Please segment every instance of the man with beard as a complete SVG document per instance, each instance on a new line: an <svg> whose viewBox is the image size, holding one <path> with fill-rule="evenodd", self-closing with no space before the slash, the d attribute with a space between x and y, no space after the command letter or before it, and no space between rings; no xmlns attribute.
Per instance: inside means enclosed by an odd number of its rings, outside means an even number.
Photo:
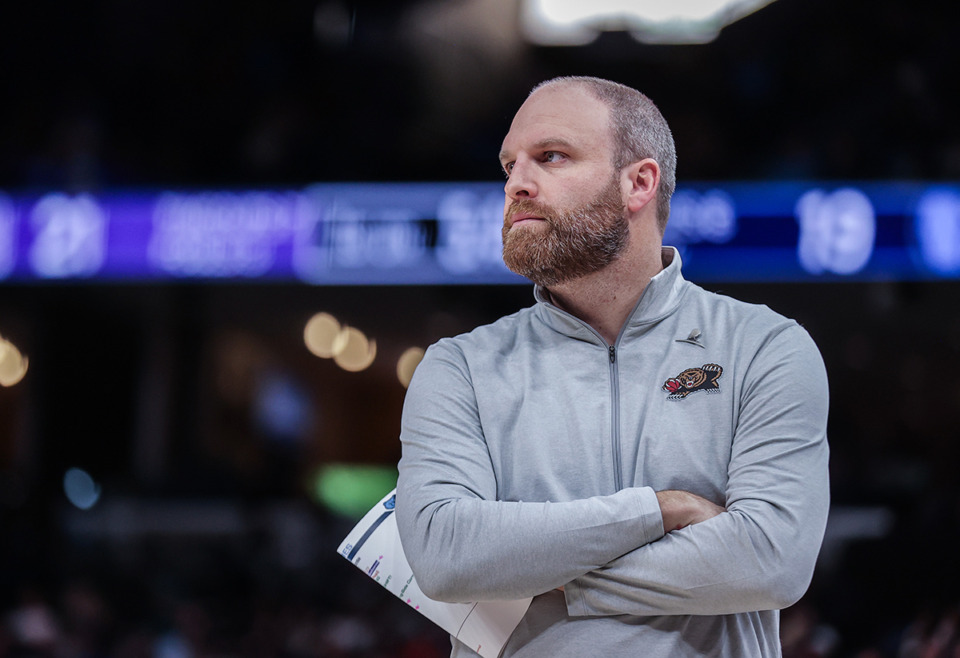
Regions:
<svg viewBox="0 0 960 658"><path fill-rule="evenodd" d="M634 89L595 78L559 78L537 86L519 110L503 143L500 160L507 177L503 235L505 264L534 282L537 305L431 347L416 371L404 405L396 514L405 553L425 594L441 601L535 598L504 650L503 656L779 656L778 610L795 602L807 589L824 531L828 502L826 423L827 381L817 346L799 325L767 309L710 293L683 279L678 251L661 244L675 182L675 152L671 131L653 103ZM454 639L452 656L477 655Z"/></svg>

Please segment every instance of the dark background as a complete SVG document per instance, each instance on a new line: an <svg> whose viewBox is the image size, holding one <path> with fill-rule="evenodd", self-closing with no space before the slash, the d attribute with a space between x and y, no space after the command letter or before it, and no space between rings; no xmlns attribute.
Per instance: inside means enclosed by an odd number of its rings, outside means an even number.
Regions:
<svg viewBox="0 0 960 658"><path fill-rule="evenodd" d="M590 74L615 79L642 89L658 103L677 133L681 179L751 179L775 177L956 179L960 173L960 130L955 119L958 105L956 21L933 5L880 1L781 0L727 27L712 44L685 46L644 46L624 33L608 33L586 47L537 48L523 43L517 31L517 3L488 0L327 2L288 0L282 3L173 0L69 2L44 1L5 4L1 17L0 186L253 185L349 180L490 180L499 176L495 154L514 110L533 84L558 74Z"/></svg>
<svg viewBox="0 0 960 658"><path fill-rule="evenodd" d="M0 189L6 192L135 188L291 187L317 181L427 181L498 180L496 153L514 112L532 85L555 74L594 74L633 85L653 97L675 130L681 181L802 180L960 180L960 48L950 10L895 2L781 0L723 30L717 41L699 46L651 46L613 32L582 48L525 46L517 33L517 5L505 1L221 2L174 0L55 2L47 0L0 7ZM444 636L382 592L333 552L353 522L318 504L309 485L318 468L337 462L395 465L402 388L392 371L395 360L408 345L425 345L532 303L529 287L317 287L272 284L59 284L0 285L0 331L32 359L25 381L0 393L0 656L430 656L445 652ZM820 346L830 373L833 518L821 563L806 599L782 615L785 656L955 656L960 612L958 445L960 330L957 282L888 281L871 283L710 285L714 289L769 306L804 323ZM322 309L378 338L378 359L368 372L346 373L308 353L300 340L305 320ZM279 376L305 394L312 415L290 436L264 426L257 411L264 383ZM86 468L102 486L102 501L87 513L69 506L63 494L62 475L71 465Z"/></svg>

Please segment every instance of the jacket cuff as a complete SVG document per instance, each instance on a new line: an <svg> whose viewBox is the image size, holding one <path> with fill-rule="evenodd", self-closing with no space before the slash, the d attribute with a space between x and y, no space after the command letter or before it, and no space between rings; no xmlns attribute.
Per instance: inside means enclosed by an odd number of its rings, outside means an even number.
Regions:
<svg viewBox="0 0 960 658"><path fill-rule="evenodd" d="M658 540L664 536L663 520L658 499L654 490L650 486L634 489L637 495L638 511L638 522L641 526L643 540L636 548L640 547ZM580 577L570 582L564 586L564 593L567 611L570 616L585 616L603 613L588 608L583 595L583 588Z"/></svg>
<svg viewBox="0 0 960 658"><path fill-rule="evenodd" d="M645 545L658 540L663 537L665 533L663 525L663 520L660 506L655 492L652 487L643 487L637 489L639 497L640 517L640 521L644 530L644 542L640 545Z"/></svg>

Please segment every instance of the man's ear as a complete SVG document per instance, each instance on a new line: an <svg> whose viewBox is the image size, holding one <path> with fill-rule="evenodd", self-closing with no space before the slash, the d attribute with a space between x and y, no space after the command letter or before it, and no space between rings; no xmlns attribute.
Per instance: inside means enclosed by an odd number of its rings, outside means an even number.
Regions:
<svg viewBox="0 0 960 658"><path fill-rule="evenodd" d="M658 163L649 157L645 159L628 165L625 170L626 175L627 193L626 207L629 212L633 213L637 212L647 205L650 201L655 199L660 181L660 171Z"/></svg>

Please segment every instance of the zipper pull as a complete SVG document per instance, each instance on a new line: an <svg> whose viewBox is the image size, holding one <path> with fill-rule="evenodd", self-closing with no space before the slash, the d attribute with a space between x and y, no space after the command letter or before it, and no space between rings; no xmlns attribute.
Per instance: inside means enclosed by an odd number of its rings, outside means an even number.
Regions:
<svg viewBox="0 0 960 658"><path fill-rule="evenodd" d="M610 363L615 363L616 359L616 348L612 345L608 347Z"/></svg>

